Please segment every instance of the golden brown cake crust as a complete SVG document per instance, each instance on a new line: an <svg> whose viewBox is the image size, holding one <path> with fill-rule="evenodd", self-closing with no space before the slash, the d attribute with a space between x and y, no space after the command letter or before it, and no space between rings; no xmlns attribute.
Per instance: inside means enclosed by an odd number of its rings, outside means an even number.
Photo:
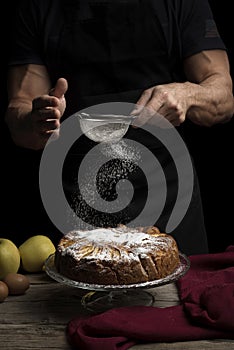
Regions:
<svg viewBox="0 0 234 350"><path fill-rule="evenodd" d="M173 273L180 263L178 248L176 242L172 236L161 232L155 227L130 228L122 225L116 228L101 228L88 231L71 231L61 239L57 247L55 255L55 267L59 273L73 280L90 284L107 285L118 285L133 284L156 280L163 278Z"/></svg>

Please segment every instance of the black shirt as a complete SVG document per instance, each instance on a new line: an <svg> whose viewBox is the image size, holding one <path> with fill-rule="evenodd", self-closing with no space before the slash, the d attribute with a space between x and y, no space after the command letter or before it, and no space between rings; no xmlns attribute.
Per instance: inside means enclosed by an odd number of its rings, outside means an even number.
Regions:
<svg viewBox="0 0 234 350"><path fill-rule="evenodd" d="M219 36L207 0L155 0L101 1L93 0L88 2L69 0L24 0L19 2L20 9L16 11L16 17L12 23L13 27L12 49L9 60L9 65L28 64L46 64L53 83L60 77L68 78L69 89L66 96L68 102L66 116L82 108L98 103L116 101L136 102L143 90L155 85L185 80L183 69L183 59L204 50L217 49L225 49L224 44Z"/></svg>

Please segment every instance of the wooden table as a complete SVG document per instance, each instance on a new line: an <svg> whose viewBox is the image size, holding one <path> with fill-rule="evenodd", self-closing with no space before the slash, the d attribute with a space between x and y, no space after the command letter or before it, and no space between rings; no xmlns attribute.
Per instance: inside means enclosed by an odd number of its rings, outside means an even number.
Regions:
<svg viewBox="0 0 234 350"><path fill-rule="evenodd" d="M70 319L79 314L87 314L87 310L83 308L80 302L82 295L84 292L76 288L61 284L53 280L45 273L28 275L30 279L31 283L30 287L24 295L18 296L10 296L2 303L0 303L0 350L42 350L40 349L66 350L70 349L69 345L66 340L65 331L66 324ZM153 350L174 349L185 350L196 349L207 350L205 349L229 350L234 349L234 340L197 341L170 343L157 343L133 346L131 349L136 350ZM179 304L179 300L176 288L174 284L170 284L149 290L154 296L155 299L154 306L165 307Z"/></svg>

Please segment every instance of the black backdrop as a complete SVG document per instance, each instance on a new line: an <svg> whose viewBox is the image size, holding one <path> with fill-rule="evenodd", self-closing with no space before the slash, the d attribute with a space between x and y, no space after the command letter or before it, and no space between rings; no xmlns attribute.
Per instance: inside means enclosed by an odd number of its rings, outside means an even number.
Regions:
<svg viewBox="0 0 234 350"><path fill-rule="evenodd" d="M208 128L203 128L187 123L187 141L194 159L199 178L202 196L205 218L210 250L214 252L224 250L228 245L234 244L233 221L232 223L233 216L234 180L234 168L232 164L234 157L234 118L229 123ZM209 0L220 33L227 47L230 62L232 79L234 76L234 41L232 33L233 13L231 9L231 2L227 0Z"/></svg>
<svg viewBox="0 0 234 350"><path fill-rule="evenodd" d="M233 192L234 167L232 167L232 163L234 151L234 139L233 135L234 127L234 119L227 124L208 128L199 127L189 122L186 122L186 135L188 146L194 159L200 183L206 224L210 250L212 252L216 252L224 250L227 246L234 243L234 237L232 220L233 216ZM6 182L8 178L12 181L17 178L17 173L10 176L2 176L9 164L14 161L11 157L11 143L8 131L4 122L4 112L7 104L6 83L6 64L8 48L8 34L9 30L7 18L10 18L12 10L17 0L8 0L5 4L5 11L2 4L0 27L1 43L2 63L0 71L0 111L1 115L0 126L1 168L1 196L2 208L5 204L3 192L8 192L7 195L12 197L11 202L14 207L14 194L10 193L11 188ZM219 31L227 47L230 60L232 77L234 77L234 40L232 36L232 24L233 20L230 0L210 0ZM0 222L0 236L4 237L10 233L5 231L5 226ZM5 214L3 209L0 221L2 221L3 221ZM12 212L10 220L14 221L14 212ZM11 234L14 235L13 228Z"/></svg>

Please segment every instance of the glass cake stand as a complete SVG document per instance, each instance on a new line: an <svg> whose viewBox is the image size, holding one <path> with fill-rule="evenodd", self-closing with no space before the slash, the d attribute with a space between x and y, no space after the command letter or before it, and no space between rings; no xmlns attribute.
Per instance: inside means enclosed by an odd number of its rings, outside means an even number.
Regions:
<svg viewBox="0 0 234 350"><path fill-rule="evenodd" d="M77 288L84 289L89 291L81 298L81 304L88 310L97 313L105 311L109 309L117 307L138 305L151 306L154 301L154 296L145 290L146 289L153 288L174 282L186 274L190 267L190 262L187 256L179 251L180 263L173 273L164 278L142 283L123 285L109 285L91 284L75 281L68 278L59 273L58 272L54 264L54 254L50 255L45 262L45 271L50 277L60 283Z"/></svg>

